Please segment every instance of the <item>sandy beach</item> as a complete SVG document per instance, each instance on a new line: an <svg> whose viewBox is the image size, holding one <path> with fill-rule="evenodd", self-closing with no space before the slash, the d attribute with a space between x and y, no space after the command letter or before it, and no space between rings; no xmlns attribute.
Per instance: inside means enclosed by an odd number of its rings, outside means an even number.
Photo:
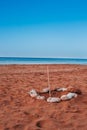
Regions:
<svg viewBox="0 0 87 130"><path fill-rule="evenodd" d="M35 98L31 98L28 93L30 90L34 88L38 91L40 91L48 86L47 75L47 65L0 65L0 130L87 130L87 65L48 65L50 74L49 72L51 89L54 89L60 87L66 87L73 86L74 88L78 88L81 90L82 94L77 96L77 98L74 98L68 101L63 101L59 103L48 103L44 100L36 100Z"/></svg>

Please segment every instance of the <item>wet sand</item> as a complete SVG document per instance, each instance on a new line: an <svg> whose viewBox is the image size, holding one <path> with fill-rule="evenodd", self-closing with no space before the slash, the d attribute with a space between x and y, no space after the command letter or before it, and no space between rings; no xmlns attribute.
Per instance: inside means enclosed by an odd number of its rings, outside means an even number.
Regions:
<svg viewBox="0 0 87 130"><path fill-rule="evenodd" d="M77 97L72 99L68 101L63 101L59 103L47 103L44 99L43 101L39 100L34 99L36 98L31 98L28 93L32 88L37 89L35 90L40 91L48 86L47 77L47 70L46 72L47 66L45 65L0 65L0 130L87 130L87 65L48 65L49 67L50 75L50 81L51 89L54 89L60 87L67 87L72 86L75 88L79 88L82 92L82 94Z"/></svg>

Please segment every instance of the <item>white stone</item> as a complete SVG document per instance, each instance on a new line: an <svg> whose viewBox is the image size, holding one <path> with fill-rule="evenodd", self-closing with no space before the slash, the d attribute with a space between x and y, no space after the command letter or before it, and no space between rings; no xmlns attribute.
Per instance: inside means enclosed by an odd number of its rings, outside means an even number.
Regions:
<svg viewBox="0 0 87 130"><path fill-rule="evenodd" d="M75 93L68 93L67 95L68 99L70 99L74 97L77 97L77 94Z"/></svg>
<svg viewBox="0 0 87 130"><path fill-rule="evenodd" d="M45 98L45 96L41 96L39 95L35 98L37 99L44 100Z"/></svg>
<svg viewBox="0 0 87 130"><path fill-rule="evenodd" d="M63 100L68 100L68 99L67 95L62 95L60 99Z"/></svg>
<svg viewBox="0 0 87 130"><path fill-rule="evenodd" d="M67 95L63 95L61 96L61 100L69 100L75 97L77 97L77 94L75 93L68 93Z"/></svg>
<svg viewBox="0 0 87 130"><path fill-rule="evenodd" d="M67 91L67 88L58 88L57 91Z"/></svg>
<svg viewBox="0 0 87 130"><path fill-rule="evenodd" d="M60 98L54 97L49 97L48 99L47 97L47 102L53 103L56 102L60 102L61 101Z"/></svg>
<svg viewBox="0 0 87 130"><path fill-rule="evenodd" d="M35 89L32 89L32 90L28 92L31 97L35 97L39 95L38 94Z"/></svg>
<svg viewBox="0 0 87 130"><path fill-rule="evenodd" d="M41 91L46 93L49 92L49 88L45 88Z"/></svg>

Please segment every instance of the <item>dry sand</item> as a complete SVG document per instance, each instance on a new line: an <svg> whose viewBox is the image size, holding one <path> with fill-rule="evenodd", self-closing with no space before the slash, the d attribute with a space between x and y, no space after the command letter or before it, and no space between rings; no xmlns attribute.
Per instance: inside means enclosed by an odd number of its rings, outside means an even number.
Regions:
<svg viewBox="0 0 87 130"><path fill-rule="evenodd" d="M50 79L51 89L54 89L60 87L65 87L72 86L75 88L79 88L82 92L82 94L77 97L72 99L68 101L63 101L59 103L48 103L45 101L37 100L33 98L30 97L27 92L31 90L33 88L37 90L37 91L41 91L42 89L47 87L47 80L46 65L0 65L0 130L87 130L87 66L85 65L49 65L50 75Z"/></svg>

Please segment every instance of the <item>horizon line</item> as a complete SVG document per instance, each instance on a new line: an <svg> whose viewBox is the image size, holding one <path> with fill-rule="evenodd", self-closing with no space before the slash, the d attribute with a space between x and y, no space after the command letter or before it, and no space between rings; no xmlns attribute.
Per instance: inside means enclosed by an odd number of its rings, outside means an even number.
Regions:
<svg viewBox="0 0 87 130"><path fill-rule="evenodd" d="M17 56L19 57L15 56L0 56L0 58L24 58L29 59L27 58L40 59L78 59L87 60L87 58L74 57L27 57Z"/></svg>

